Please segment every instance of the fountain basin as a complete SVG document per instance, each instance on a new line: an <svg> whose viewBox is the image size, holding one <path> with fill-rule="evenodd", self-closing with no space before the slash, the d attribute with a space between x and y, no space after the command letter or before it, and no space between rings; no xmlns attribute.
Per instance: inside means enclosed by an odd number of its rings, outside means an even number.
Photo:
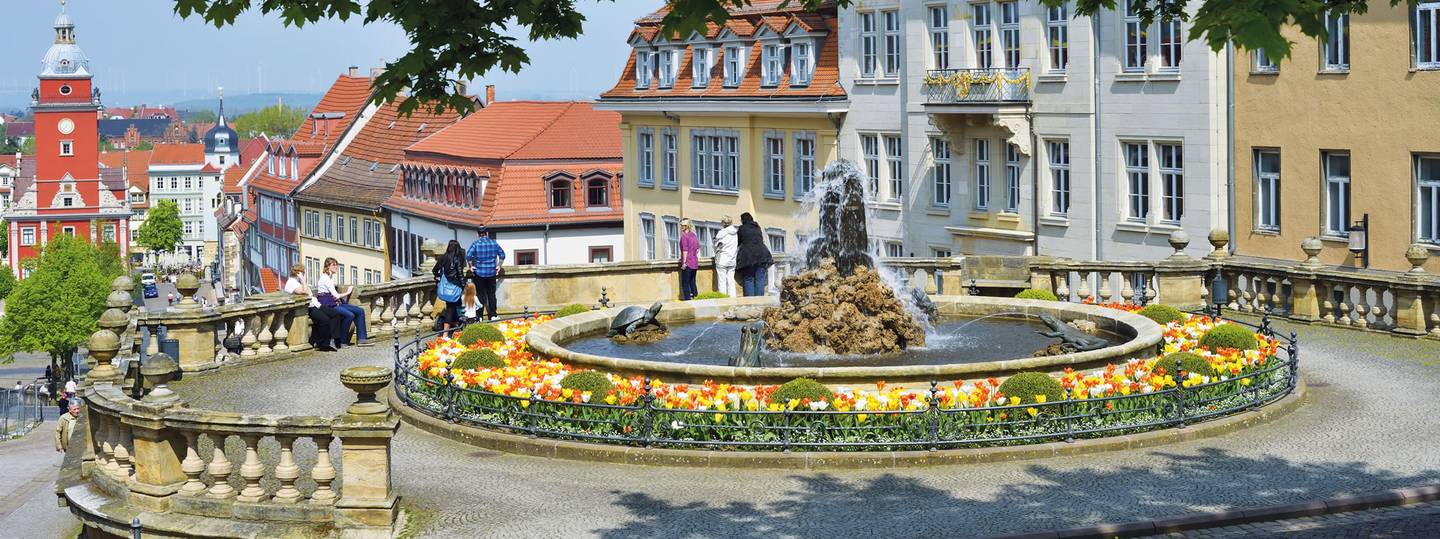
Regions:
<svg viewBox="0 0 1440 539"><path fill-rule="evenodd" d="M603 331L619 308L587 312L550 321L533 328L527 337L527 345L537 354L552 357L577 367L594 369L629 376L639 375L670 382L700 383L709 380L721 383L754 384L782 383L796 377L807 377L829 384L871 384L878 380L893 384L913 384L992 376L1003 376L1026 371L1060 371L1067 367L1084 368L1122 362L1133 357L1149 357L1158 353L1163 339L1162 327L1147 318L1132 313L1090 305L1022 299L967 296L932 296L941 317L980 317L1005 313L1022 313L1029 316L1047 314L1063 321L1086 320L1094 322L1101 331L1116 337L1119 342L1097 350L1042 357L1027 357L1032 350L1017 350L1014 358L989 361L912 365L859 366L796 366L751 368L658 361L583 353L566 347L567 343ZM778 305L775 297L752 297L665 303L658 318L666 324L703 323L717 320L733 307L766 307ZM729 336L738 342L739 335Z"/></svg>

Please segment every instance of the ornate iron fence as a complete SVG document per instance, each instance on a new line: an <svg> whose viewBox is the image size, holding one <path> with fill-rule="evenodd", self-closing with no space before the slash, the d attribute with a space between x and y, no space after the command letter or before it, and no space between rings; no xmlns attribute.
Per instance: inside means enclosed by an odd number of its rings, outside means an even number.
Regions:
<svg viewBox="0 0 1440 539"><path fill-rule="evenodd" d="M1022 103L1030 101L1031 74L1028 68L1006 69L991 68L989 69L945 69L928 71L923 81L923 90L929 103L935 104L954 103Z"/></svg>

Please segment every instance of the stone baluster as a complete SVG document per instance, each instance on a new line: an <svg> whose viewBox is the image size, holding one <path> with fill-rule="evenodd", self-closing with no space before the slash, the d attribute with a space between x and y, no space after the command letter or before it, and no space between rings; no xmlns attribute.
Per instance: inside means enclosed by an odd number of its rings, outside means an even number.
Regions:
<svg viewBox="0 0 1440 539"><path fill-rule="evenodd" d="M382 323L381 316L381 312L383 309L384 303L381 295L376 292L372 291L364 298L363 302L366 308L368 327L377 327Z"/></svg>
<svg viewBox="0 0 1440 539"><path fill-rule="evenodd" d="M1350 286L1342 282L1337 284L1340 292L1339 299L1339 311L1340 315L1337 321L1340 325L1350 326L1355 322L1351 313L1352 308L1351 291Z"/></svg>
<svg viewBox="0 0 1440 539"><path fill-rule="evenodd" d="M205 494L206 486L200 478L206 467L204 462L199 455L198 441L200 432L186 430L181 433L185 439L186 454L181 464L181 471L186 476L186 480L179 490L180 495L193 496Z"/></svg>
<svg viewBox="0 0 1440 539"><path fill-rule="evenodd" d="M148 327L149 340L145 345L145 358L159 353L159 341L160 339L159 324L153 324Z"/></svg>
<svg viewBox="0 0 1440 539"><path fill-rule="evenodd" d="M1386 287L1369 287L1375 298L1374 302L1371 304L1370 311L1373 318L1372 327L1375 329L1390 329L1393 325L1385 318L1389 310L1385 303Z"/></svg>
<svg viewBox="0 0 1440 539"><path fill-rule="evenodd" d="M1099 274L1099 302L1107 302L1112 301L1112 290L1111 283L1112 275L1110 271L1101 271Z"/></svg>
<svg viewBox="0 0 1440 539"><path fill-rule="evenodd" d="M1333 299L1333 294L1334 284L1324 281L1316 280L1314 285L1316 298L1320 305L1319 319L1324 323L1329 324L1335 324L1336 320L1335 313L1336 309L1336 305Z"/></svg>
<svg viewBox="0 0 1440 539"><path fill-rule="evenodd" d="M379 307L381 324L384 326L391 326L394 319L394 296L391 294L386 294L376 298L381 302Z"/></svg>
<svg viewBox="0 0 1440 539"><path fill-rule="evenodd" d="M1122 281L1123 285L1120 293L1123 303L1133 303L1136 293L1128 276L1122 273Z"/></svg>
<svg viewBox="0 0 1440 539"><path fill-rule="evenodd" d="M318 435L312 438L317 447L317 456L316 463L311 471L311 477L317 485L311 496L312 503L323 504L332 504L336 500L336 495L331 485L336 477L336 471L330 459L330 446L332 437L327 435Z"/></svg>
<svg viewBox="0 0 1440 539"><path fill-rule="evenodd" d="M1367 295L1368 288L1364 286L1355 286L1356 300L1352 313L1353 325L1362 329L1368 328L1370 324L1368 317L1369 311L1368 307L1369 301Z"/></svg>
<svg viewBox="0 0 1440 539"><path fill-rule="evenodd" d="M293 446L296 436L286 435L275 436L280 445L280 454L278 463L275 469L275 476L280 484L272 499L276 503L296 503L300 501L301 495L295 484L300 475L300 468L295 463L293 453Z"/></svg>
<svg viewBox="0 0 1440 539"><path fill-rule="evenodd" d="M420 291L412 290L409 295L411 301L407 321L408 325L412 327L417 327L422 324L421 317L421 313L428 310L421 308L424 296Z"/></svg>
<svg viewBox="0 0 1440 539"><path fill-rule="evenodd" d="M259 312L257 330L258 328L257 341L258 345L257 353L260 355L269 355L273 350L271 346L274 336L271 329L275 313L267 311Z"/></svg>
<svg viewBox="0 0 1440 539"><path fill-rule="evenodd" d="M134 471L129 446L132 442L129 435L129 429L123 422L117 421L112 425L115 429L112 445L113 450L112 455L115 462L114 470L115 474L114 478L119 481L127 481Z"/></svg>
<svg viewBox="0 0 1440 539"><path fill-rule="evenodd" d="M227 499L236 496L234 488L229 484L229 478L233 470L232 465L224 453L226 438L225 434L207 434L213 445L213 455L207 469L213 480L213 484L206 495L211 498L220 499Z"/></svg>
<svg viewBox="0 0 1440 539"><path fill-rule="evenodd" d="M288 351L289 347L288 343L289 331L289 327L293 314L293 310L287 309L275 313L276 324L276 328L273 335L274 339L273 350L279 352Z"/></svg>
<svg viewBox="0 0 1440 539"><path fill-rule="evenodd" d="M1431 298L1431 311L1429 315L1430 325L1431 327L1430 336L1440 338L1440 293L1438 293Z"/></svg>
<svg viewBox="0 0 1440 539"><path fill-rule="evenodd" d="M1055 294L1063 301L1069 301L1071 292L1069 285L1069 277L1071 273L1067 270L1052 273L1052 279L1055 284Z"/></svg>
<svg viewBox="0 0 1440 539"><path fill-rule="evenodd" d="M250 503L257 503L266 500L266 494L260 483L264 475L265 469L258 456L258 444L263 435L256 434L240 434L245 446L245 459L240 468L240 473L245 482L245 486L239 493L235 500Z"/></svg>
<svg viewBox="0 0 1440 539"><path fill-rule="evenodd" d="M114 445L113 441L115 429L113 423L113 418L106 414L91 412L89 419L92 423L92 435L98 449L95 464L97 470L109 477L119 477L118 466L114 458Z"/></svg>
<svg viewBox="0 0 1440 539"><path fill-rule="evenodd" d="M1080 278L1078 291L1079 299L1083 300L1088 299L1095 301L1091 294L1090 277L1090 272L1086 271L1079 271L1078 274Z"/></svg>
<svg viewBox="0 0 1440 539"><path fill-rule="evenodd" d="M1222 279L1225 284L1226 292L1224 300L1226 304L1227 309L1234 311L1239 309L1238 301L1239 287L1239 277L1237 272L1229 271L1222 271Z"/></svg>
<svg viewBox="0 0 1440 539"><path fill-rule="evenodd" d="M242 340L242 349L241 356L247 358L254 358L258 353L258 333L259 317L257 313L249 313L243 317L243 324L244 328Z"/></svg>
<svg viewBox="0 0 1440 539"><path fill-rule="evenodd" d="M1145 274L1146 283L1145 298L1147 305L1155 303L1160 298L1161 288L1160 284L1161 280L1158 274L1153 272ZM1205 305L1204 299L1208 294L1208 286L1202 282L1199 288L1199 293L1202 300L1201 305Z"/></svg>

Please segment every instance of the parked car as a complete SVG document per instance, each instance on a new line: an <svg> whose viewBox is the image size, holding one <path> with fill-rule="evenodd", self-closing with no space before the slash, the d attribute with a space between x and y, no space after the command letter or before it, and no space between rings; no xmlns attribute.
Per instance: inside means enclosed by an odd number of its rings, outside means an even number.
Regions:
<svg viewBox="0 0 1440 539"><path fill-rule="evenodd" d="M155 276L151 273L145 273L141 275L140 281L142 288L143 297L147 299L158 297L158 289Z"/></svg>

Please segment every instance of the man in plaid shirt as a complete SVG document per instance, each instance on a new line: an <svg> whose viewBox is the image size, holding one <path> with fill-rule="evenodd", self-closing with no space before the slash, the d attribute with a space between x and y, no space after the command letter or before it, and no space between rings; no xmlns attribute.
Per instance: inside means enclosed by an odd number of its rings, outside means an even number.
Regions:
<svg viewBox="0 0 1440 539"><path fill-rule="evenodd" d="M473 278L487 320L493 320L497 315L497 302L496 298L497 278L500 272L500 266L505 259L505 254L497 242L490 238L488 232L482 225L478 231L479 237L467 248L466 257L473 272Z"/></svg>

